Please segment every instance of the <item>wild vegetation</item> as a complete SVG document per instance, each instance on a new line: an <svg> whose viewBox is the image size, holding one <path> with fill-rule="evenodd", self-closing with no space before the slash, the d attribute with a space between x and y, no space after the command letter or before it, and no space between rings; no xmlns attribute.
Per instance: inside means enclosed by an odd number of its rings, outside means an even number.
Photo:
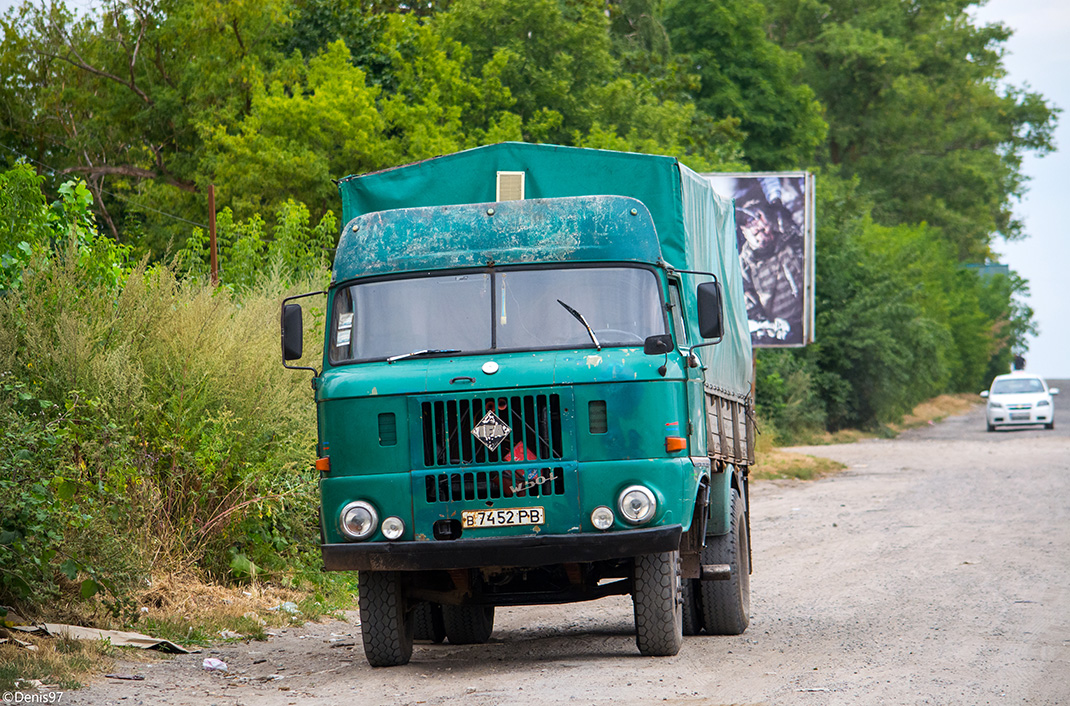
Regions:
<svg viewBox="0 0 1070 706"><path fill-rule="evenodd" d="M317 587L313 409L306 378L278 369L278 300L287 293L321 288L338 227L333 179L508 139L670 154L699 171L812 168L818 173L816 345L758 354L757 405L767 434L789 442L848 427L881 428L935 394L979 389L1020 351L1032 326L1026 283L1015 275L981 278L963 265L985 263L996 239L1026 237L1011 208L1025 188L1022 155L1050 151L1057 109L1035 92L1002 84L1003 25L976 26L967 0L611 0L430 0L419 4L339 0L269 0L251 3L164 0L102 1L86 13L46 0L11 9L0 22L0 425L0 604L42 605L60 596L80 598L125 622L136 617L130 595L157 570L183 569L234 582L265 576L281 584ZM205 227L209 184L218 190L221 287L208 282Z"/></svg>

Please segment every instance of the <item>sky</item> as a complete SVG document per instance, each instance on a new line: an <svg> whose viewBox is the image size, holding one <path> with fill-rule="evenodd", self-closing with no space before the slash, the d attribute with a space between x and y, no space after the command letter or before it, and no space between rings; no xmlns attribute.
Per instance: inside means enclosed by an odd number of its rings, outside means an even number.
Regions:
<svg viewBox="0 0 1070 706"><path fill-rule="evenodd" d="M971 13L980 22L1003 22L1015 31L1006 45L1005 66L1008 70L1007 83L1016 86L1028 85L1065 110L1055 135L1057 151L1043 158L1026 156L1023 172L1031 179L1026 196L1015 207L1015 212L1024 222L1027 239L1012 244L998 240L995 246L1001 261L1029 281L1031 295L1026 301L1034 310L1040 334L1029 340L1026 369L1046 377L1070 379L1070 285L1067 267L1070 262L1070 219L1064 215L1070 212L1063 204L1070 201L1065 181L1070 177L1070 74L1070 0L991 0ZM18 0L0 0L0 13L15 4ZM88 0L75 0L74 5L87 5Z"/></svg>
<svg viewBox="0 0 1070 706"><path fill-rule="evenodd" d="M1026 157L1023 170L1031 179L1026 196L1015 207L1015 214L1024 221L1027 239L1011 243L998 241L995 246L1001 261L1029 281L1031 295L1026 301L1034 310L1040 334L1030 339L1025 370L1050 378L1070 379L1070 271L1070 220L1067 215L1070 204L1067 181L1070 176L1070 64L1070 3L1066 0L992 0L974 12L974 17L982 23L1003 22L1015 31L1006 45L1005 66L1008 72L1007 83L1020 87L1027 84L1063 110L1055 136L1057 151L1042 158Z"/></svg>

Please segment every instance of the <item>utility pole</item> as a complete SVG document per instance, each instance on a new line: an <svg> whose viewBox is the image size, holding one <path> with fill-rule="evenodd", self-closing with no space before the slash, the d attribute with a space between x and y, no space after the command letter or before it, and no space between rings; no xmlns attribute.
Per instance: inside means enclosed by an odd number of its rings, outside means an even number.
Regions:
<svg viewBox="0 0 1070 706"><path fill-rule="evenodd" d="M213 286L218 286L218 264L217 247L216 224L215 191L215 184L210 184L208 188L209 228L210 262L210 272L211 282Z"/></svg>

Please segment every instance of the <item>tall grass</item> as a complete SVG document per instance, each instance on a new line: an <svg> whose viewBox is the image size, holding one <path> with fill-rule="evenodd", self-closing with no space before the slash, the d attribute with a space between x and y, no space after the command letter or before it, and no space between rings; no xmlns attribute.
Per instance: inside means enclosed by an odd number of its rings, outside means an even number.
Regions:
<svg viewBox="0 0 1070 706"><path fill-rule="evenodd" d="M318 541L314 471L315 411L307 375L289 372L280 366L278 310L283 295L320 288L328 275L324 268L296 284L278 267L265 269L239 294L195 278L179 279L174 266L135 266L119 284L85 276L75 245L65 252L39 257L22 274L22 285L0 297L0 423L4 430L0 468L0 601L41 602L65 592L99 593L117 615L124 607L122 597L157 571L196 571L217 579L247 578L256 573L288 577L313 563ZM323 321L307 317L309 342Z"/></svg>

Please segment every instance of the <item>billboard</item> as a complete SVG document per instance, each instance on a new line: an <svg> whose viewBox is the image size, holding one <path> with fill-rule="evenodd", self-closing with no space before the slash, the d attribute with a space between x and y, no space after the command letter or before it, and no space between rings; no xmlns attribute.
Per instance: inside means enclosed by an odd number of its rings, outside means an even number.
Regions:
<svg viewBox="0 0 1070 706"><path fill-rule="evenodd" d="M737 247L743 272L745 298L752 343L755 347L798 347L813 342L814 292L814 175L808 172L780 172L772 173L704 174L718 193L735 201Z"/></svg>

